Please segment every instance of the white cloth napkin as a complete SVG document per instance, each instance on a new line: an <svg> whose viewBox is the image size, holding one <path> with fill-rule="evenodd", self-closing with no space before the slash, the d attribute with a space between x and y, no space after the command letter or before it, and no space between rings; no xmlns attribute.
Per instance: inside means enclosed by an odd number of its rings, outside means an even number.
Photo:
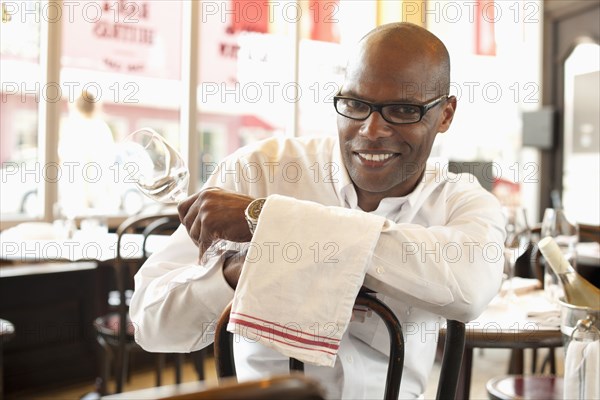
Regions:
<svg viewBox="0 0 600 400"><path fill-rule="evenodd" d="M374 215L343 208L329 208L315 203L295 200L284 196L273 195L268 197L261 214L234 296L228 331L241 335L247 340L257 342L304 362L333 367L340 342L350 320L355 299L362 285L367 268L385 219Z"/></svg>
<svg viewBox="0 0 600 400"><path fill-rule="evenodd" d="M586 341L572 340L569 344L566 352L564 372L564 399L579 399L583 400L600 399L600 340Z"/></svg>

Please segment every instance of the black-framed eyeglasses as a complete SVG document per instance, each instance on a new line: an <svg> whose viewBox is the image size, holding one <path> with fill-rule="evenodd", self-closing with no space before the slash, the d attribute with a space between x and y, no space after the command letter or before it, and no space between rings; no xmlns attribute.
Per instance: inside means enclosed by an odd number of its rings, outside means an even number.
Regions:
<svg viewBox="0 0 600 400"><path fill-rule="evenodd" d="M422 105L399 103L374 103L350 97L342 96L338 94L334 98L334 106L337 113L345 117L356 120L365 120L375 111L379 112L385 121L394 124L408 124L420 122L427 111L448 98L447 94L434 99Z"/></svg>

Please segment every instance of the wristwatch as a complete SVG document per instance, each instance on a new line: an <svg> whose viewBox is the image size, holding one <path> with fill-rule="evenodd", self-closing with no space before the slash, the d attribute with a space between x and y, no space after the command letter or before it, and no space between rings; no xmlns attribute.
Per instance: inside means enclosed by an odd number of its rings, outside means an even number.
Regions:
<svg viewBox="0 0 600 400"><path fill-rule="evenodd" d="M258 219L263 206L267 198L259 198L252 201L248 206L245 211L245 215L251 234L254 234L254 232L258 223Z"/></svg>

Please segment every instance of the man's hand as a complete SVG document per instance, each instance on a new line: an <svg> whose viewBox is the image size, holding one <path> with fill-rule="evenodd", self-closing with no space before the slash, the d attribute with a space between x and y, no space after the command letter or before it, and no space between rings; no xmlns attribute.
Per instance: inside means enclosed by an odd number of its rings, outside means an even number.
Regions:
<svg viewBox="0 0 600 400"><path fill-rule="evenodd" d="M236 242L249 242L252 238L245 216L245 209L254 199L248 196L217 188L208 188L189 197L178 205L178 211L180 220L187 230L189 236L200 249L200 259L213 242L219 239L224 239Z"/></svg>

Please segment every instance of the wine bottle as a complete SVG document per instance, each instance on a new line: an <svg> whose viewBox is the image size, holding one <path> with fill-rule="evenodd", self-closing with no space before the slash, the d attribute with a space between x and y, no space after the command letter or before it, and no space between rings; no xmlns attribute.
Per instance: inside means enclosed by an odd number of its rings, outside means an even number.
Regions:
<svg viewBox="0 0 600 400"><path fill-rule="evenodd" d="M556 242L552 237L547 236L538 243L539 248L546 261L554 271L560 279L562 283L566 302L576 306L587 307L594 309L600 309L600 290L576 272L564 256L560 248Z"/></svg>

